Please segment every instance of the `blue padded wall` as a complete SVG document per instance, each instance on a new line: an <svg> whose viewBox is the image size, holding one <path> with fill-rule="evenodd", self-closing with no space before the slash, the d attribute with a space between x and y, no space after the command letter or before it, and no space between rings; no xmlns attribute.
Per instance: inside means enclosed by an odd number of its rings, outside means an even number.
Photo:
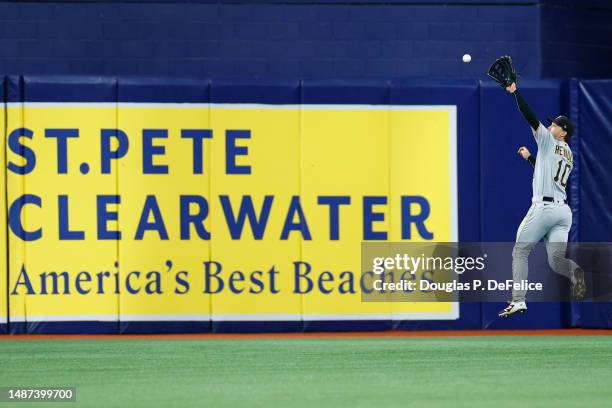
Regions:
<svg viewBox="0 0 612 408"><path fill-rule="evenodd" d="M6 101L203 102L302 104L436 104L457 106L457 123L459 222L459 239L464 242L513 242L517 227L530 204L532 168L515 153L519 146L526 145L535 153L535 143L528 126L517 110L513 97L491 82L441 80L365 81L341 80L224 80L120 77L14 76L7 79L4 88ZM607 179L607 160L612 154L609 148L612 111L612 80L572 81L570 86L557 80L521 81L521 90L540 118L570 112L579 129L573 142L578 148L576 160L580 163L580 172L572 181L572 204L575 210L577 232L581 241L611 242L612 221L607 203L611 202L612 186L602 181ZM461 318L455 321L406 322L286 322L282 324L217 322L210 324L131 322L10 323L11 333L53 333L66 332L129 333L191 331L353 330L384 329L465 329L554 328L581 325L585 327L611 327L610 306L606 302L577 305L556 303L531 303L529 313L510 320L498 320L497 313L503 305L495 303L466 303L461 305ZM530 267L546 272L547 268L544 253L535 253ZM550 281L557 277L550 271Z"/></svg>

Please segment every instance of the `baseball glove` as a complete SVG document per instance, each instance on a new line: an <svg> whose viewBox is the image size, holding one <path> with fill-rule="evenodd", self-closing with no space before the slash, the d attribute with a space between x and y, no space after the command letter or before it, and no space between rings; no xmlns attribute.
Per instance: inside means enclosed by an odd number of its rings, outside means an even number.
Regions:
<svg viewBox="0 0 612 408"><path fill-rule="evenodd" d="M512 83L517 81L517 74L515 69L512 63L511 57L506 55L496 59L489 69L487 74L500 85L504 89L512 84Z"/></svg>

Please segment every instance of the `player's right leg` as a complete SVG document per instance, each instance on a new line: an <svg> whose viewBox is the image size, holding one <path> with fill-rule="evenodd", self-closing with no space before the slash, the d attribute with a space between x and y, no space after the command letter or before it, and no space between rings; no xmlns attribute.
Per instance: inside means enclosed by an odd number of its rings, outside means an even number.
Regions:
<svg viewBox="0 0 612 408"><path fill-rule="evenodd" d="M577 300L583 299L586 291L586 286L584 276L584 271L572 260L566 257L566 252L568 236L572 221L572 216L570 208L566 205L562 205L556 209L558 220L556 224L550 229L545 238L549 265L553 271L566 277L571 280L573 296Z"/></svg>
<svg viewBox="0 0 612 408"><path fill-rule="evenodd" d="M523 280L527 280L528 274L528 257L535 245L545 236L548 231L550 222L548 212L544 210L544 206L540 203L533 203L520 225L517 231L515 244L512 255L513 259L512 262L513 282L519 282ZM518 290L514 289L512 295L512 300L507 307L502 310L499 314L500 317L508 317L518 312L524 312L527 308L525 302L526 290Z"/></svg>

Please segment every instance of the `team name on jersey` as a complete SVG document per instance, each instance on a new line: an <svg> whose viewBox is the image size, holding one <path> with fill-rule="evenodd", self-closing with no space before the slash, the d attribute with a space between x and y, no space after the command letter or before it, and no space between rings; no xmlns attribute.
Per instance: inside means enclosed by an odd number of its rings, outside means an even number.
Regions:
<svg viewBox="0 0 612 408"><path fill-rule="evenodd" d="M573 158L571 150L559 145L556 145L555 150L555 154L565 157L569 162L571 164L573 164Z"/></svg>

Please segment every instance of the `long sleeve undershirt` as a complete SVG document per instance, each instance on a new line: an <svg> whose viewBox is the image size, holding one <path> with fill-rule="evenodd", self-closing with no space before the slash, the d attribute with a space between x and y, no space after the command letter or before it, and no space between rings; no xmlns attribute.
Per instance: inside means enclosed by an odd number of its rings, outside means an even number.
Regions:
<svg viewBox="0 0 612 408"><path fill-rule="evenodd" d="M529 106L517 89L513 94L517 103L518 108L531 127L535 131L539 127L540 123L535 114Z"/></svg>
<svg viewBox="0 0 612 408"><path fill-rule="evenodd" d="M534 168L536 163L536 158L532 155L530 155L527 159L528 163L529 162Z"/></svg>

